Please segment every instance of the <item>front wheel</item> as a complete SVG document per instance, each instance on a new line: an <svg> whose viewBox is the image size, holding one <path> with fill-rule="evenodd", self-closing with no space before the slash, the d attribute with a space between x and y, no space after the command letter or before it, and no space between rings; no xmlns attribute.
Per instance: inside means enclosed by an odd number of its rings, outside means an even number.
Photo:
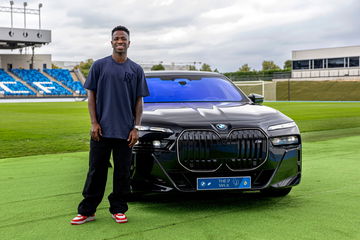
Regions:
<svg viewBox="0 0 360 240"><path fill-rule="evenodd" d="M292 189L291 187L287 188L279 188L281 189L272 188L264 189L260 191L264 196L273 197L282 197L288 195Z"/></svg>

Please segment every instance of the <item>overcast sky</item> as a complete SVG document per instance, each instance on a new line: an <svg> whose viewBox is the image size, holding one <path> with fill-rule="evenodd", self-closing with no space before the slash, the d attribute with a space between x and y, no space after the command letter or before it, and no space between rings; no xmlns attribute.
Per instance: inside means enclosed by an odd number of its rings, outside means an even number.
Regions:
<svg viewBox="0 0 360 240"><path fill-rule="evenodd" d="M111 54L110 37L112 28L117 25L126 25L131 31L131 45L128 52L130 58L141 63L151 62L180 63L200 62L208 64L222 72L235 71L245 63L256 69L260 69L263 60L272 60L281 67L286 59L291 59L291 50L360 45L360 1L356 0L341 1L337 0L176 0L109 0L105 1L83 0L41 0L37 1L28 1L28 8L37 8L39 2L44 3L41 10L42 28L52 30L52 41L49 45L36 49L36 53L51 53L53 60L80 61L90 58L97 59ZM0 12L0 27L10 27L10 13ZM38 28L38 15L27 15L27 28ZM23 28L23 15L15 14L14 27ZM0 0L0 6L9 6L9 1ZM23 2L15 0L15 7L22 7Z"/></svg>

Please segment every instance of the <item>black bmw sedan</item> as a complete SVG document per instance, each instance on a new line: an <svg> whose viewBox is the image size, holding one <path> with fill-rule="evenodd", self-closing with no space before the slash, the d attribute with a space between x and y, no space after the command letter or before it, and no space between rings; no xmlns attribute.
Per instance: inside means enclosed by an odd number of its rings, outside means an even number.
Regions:
<svg viewBox="0 0 360 240"><path fill-rule="evenodd" d="M156 71L146 73L150 96L144 98L144 109L142 125L138 127L140 139L133 149L132 180L132 192L154 191L163 192L176 190L184 192L207 191L259 191L272 196L283 196L288 194L294 186L300 184L301 174L301 139L299 130L294 121L277 110L261 105L264 97L254 94L246 95L224 76L218 73L186 71Z"/></svg>

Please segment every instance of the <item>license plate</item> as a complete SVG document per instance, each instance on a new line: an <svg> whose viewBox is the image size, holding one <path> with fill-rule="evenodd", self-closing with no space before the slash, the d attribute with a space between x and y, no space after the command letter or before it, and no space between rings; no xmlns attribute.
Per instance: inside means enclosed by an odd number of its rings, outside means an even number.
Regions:
<svg viewBox="0 0 360 240"><path fill-rule="evenodd" d="M246 176L244 177L221 177L201 178L197 178L197 190L219 190L238 189L250 189L251 187L251 178L250 176Z"/></svg>

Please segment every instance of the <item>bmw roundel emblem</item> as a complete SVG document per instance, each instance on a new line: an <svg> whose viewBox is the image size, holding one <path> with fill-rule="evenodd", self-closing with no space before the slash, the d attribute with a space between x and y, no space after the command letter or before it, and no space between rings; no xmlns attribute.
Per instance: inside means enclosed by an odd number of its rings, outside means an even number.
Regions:
<svg viewBox="0 0 360 240"><path fill-rule="evenodd" d="M229 127L225 124L217 124L215 125L218 130L227 130L228 128Z"/></svg>

